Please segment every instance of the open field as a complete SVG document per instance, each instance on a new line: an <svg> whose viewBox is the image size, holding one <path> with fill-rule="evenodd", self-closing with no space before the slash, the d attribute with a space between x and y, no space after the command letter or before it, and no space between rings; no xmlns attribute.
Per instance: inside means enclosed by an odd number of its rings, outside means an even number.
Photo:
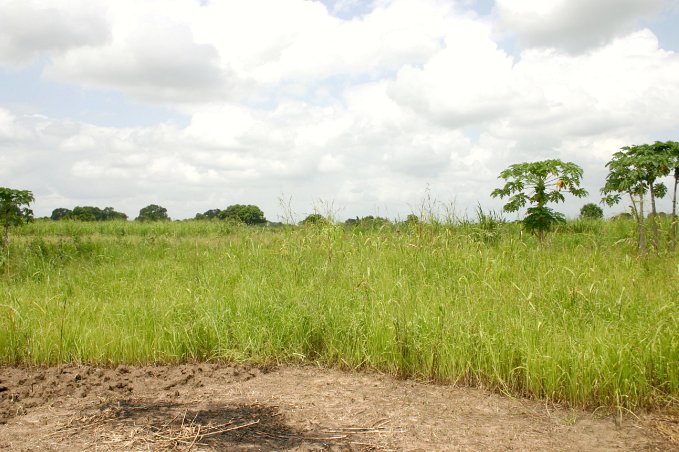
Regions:
<svg viewBox="0 0 679 452"><path fill-rule="evenodd" d="M197 360L248 363L258 365L310 363L346 369L370 369L397 376L437 382L479 386L516 397L527 397L574 408L618 412L676 408L679 397L679 262L675 253L637 257L630 222L567 223L541 250L533 237L521 236L517 225L418 225L369 229L323 226L299 228L248 228L220 222L141 223L56 223L39 221L17 230L9 250L1 258L0 363L13 366L82 363L107 366L180 363Z"/></svg>

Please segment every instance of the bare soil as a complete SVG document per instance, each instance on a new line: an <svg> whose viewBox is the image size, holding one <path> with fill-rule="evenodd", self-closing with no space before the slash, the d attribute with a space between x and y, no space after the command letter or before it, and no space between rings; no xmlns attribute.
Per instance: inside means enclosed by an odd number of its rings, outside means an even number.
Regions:
<svg viewBox="0 0 679 452"><path fill-rule="evenodd" d="M244 450L526 450L679 450L679 415L666 413L618 416L599 410L595 413L559 408L537 401L506 397L475 388L436 385L399 379L377 373L350 373L313 367L283 367L266 370L242 365L197 363L185 365L105 368L72 365L47 368L0 367L0 450Z"/></svg>

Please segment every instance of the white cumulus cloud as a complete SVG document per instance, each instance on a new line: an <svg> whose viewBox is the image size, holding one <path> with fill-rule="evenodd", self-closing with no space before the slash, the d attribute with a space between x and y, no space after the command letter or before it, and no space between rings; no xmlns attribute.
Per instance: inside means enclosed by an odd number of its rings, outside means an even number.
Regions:
<svg viewBox="0 0 679 452"><path fill-rule="evenodd" d="M577 53L607 43L619 34L631 31L639 18L645 17L659 10L664 0L496 0L495 10L500 19L500 25L517 34L523 45L530 47L554 47Z"/></svg>
<svg viewBox="0 0 679 452"><path fill-rule="evenodd" d="M164 205L176 219L236 203L258 204L274 221L280 209L278 198L291 196L299 213L321 200L336 201L343 217L374 214L402 217L419 208L427 187L436 199L453 204L462 213L480 204L497 209L501 202L488 198L500 171L512 163L556 157L582 164L593 202L605 174L604 164L621 145L676 138L679 110L679 54L661 48L654 31L636 26L637 19L658 9L659 1L497 1L494 15L486 16L459 9L459 3L442 0L379 0L349 20L337 12L358 7L353 1L332 4L300 0L199 1L187 0L122 0L114 2L18 1L0 0L0 64L16 68L0 75L22 74L17 67L30 62L41 69L46 97L54 86L69 86L86 98L90 92L114 92L148 105L160 104L187 117L186 125L162 121L150 126L116 127L31 108L35 97L25 93L26 102L12 101L22 94L2 92L0 103L0 176L6 185L34 189L38 215L48 215L53 208L80 205L113 206L133 217L140 208L151 203ZM510 53L495 32L502 27L518 36L523 46ZM563 208L572 215L578 211L579 201Z"/></svg>
<svg viewBox="0 0 679 452"><path fill-rule="evenodd" d="M0 66L15 66L27 64L42 55L58 54L73 48L102 45L110 38L110 27L104 8L85 0L70 1L67 8L63 3L35 0L0 0Z"/></svg>

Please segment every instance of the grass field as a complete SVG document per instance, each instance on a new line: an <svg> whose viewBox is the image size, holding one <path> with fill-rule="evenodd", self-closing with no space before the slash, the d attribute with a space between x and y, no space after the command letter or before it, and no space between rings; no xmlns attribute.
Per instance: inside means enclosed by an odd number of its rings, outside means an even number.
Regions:
<svg viewBox="0 0 679 452"><path fill-rule="evenodd" d="M251 228L219 222L194 221L143 224L132 222L90 223L38 221L15 231L10 247L0 258L0 364L104 363L156 363L219 359L260 363L312 362L347 368L370 368L409 377L480 385L514 395L535 397L579 407L608 407L635 410L676 404L679 397L679 260L675 253L637 257L631 221L570 222L549 237L549 243L542 250L533 237L521 235L517 224L412 225L408 227L352 228L331 225L296 228Z"/></svg>

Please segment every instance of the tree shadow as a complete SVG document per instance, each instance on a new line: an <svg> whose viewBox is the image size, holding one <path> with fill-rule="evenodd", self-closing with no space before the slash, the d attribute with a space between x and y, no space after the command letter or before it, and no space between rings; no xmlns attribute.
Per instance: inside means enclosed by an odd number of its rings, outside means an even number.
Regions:
<svg viewBox="0 0 679 452"><path fill-rule="evenodd" d="M282 450L299 448L317 450L357 450L349 442L348 436L318 431L303 431L286 424L284 415L278 407L255 404L236 404L228 406L206 405L197 410L188 404L127 399L99 406L102 412L112 413L111 421L121 426L134 427L141 427L148 433L156 444L172 448L190 448L194 446L208 447L217 450L251 449L264 450Z"/></svg>

